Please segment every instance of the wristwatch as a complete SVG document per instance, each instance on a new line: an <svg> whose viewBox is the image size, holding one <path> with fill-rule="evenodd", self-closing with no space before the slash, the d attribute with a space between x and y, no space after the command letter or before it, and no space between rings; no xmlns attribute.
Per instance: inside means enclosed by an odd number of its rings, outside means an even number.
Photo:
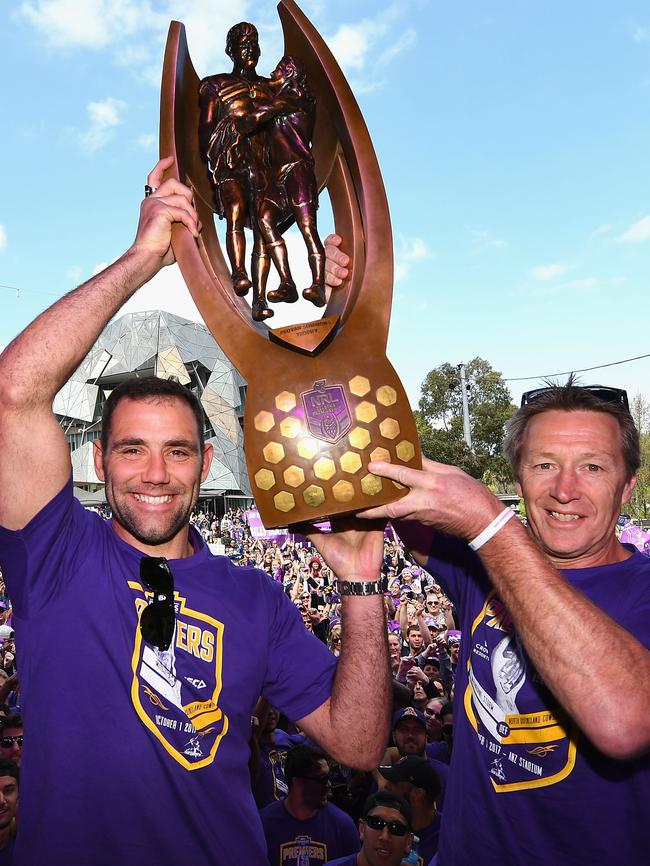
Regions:
<svg viewBox="0 0 650 866"><path fill-rule="evenodd" d="M382 594L387 591L387 579L383 577L378 580L370 581L359 581L337 580L336 583L338 592L340 596L369 596Z"/></svg>

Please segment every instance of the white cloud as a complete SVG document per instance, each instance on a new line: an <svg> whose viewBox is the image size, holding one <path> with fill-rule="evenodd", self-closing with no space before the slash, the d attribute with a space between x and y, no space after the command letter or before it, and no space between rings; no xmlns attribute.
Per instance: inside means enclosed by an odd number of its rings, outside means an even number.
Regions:
<svg viewBox="0 0 650 866"><path fill-rule="evenodd" d="M369 65L384 65L412 45L416 38L416 32L412 27L400 34L399 27L400 20L405 14L405 7L394 3L380 11L374 18L366 18L356 23L348 23L340 25L337 31L326 40L340 66L347 72L361 72ZM382 50L382 42L387 37L390 44Z"/></svg>
<svg viewBox="0 0 650 866"><path fill-rule="evenodd" d="M650 40L650 30L646 27L637 27L633 35L633 39L636 43Z"/></svg>
<svg viewBox="0 0 650 866"><path fill-rule="evenodd" d="M152 149L156 144L158 140L157 136L151 133L144 133L137 137L136 142L138 146L146 150Z"/></svg>
<svg viewBox="0 0 650 866"><path fill-rule="evenodd" d="M595 238L607 234L612 230L613 226L610 224L603 224L599 226L591 233L590 238Z"/></svg>
<svg viewBox="0 0 650 866"><path fill-rule="evenodd" d="M563 274L568 270L567 266L560 263L554 263L547 265L542 265L531 268L528 273L534 279L540 281L549 281Z"/></svg>
<svg viewBox="0 0 650 866"><path fill-rule="evenodd" d="M144 26L143 22L144 16L153 16L150 3L129 0L39 0L35 2L23 2L16 12L17 16L23 18L45 37L49 44L57 47L80 46L94 48L101 48L113 42L132 36Z"/></svg>
<svg viewBox="0 0 650 866"><path fill-rule="evenodd" d="M589 289L594 287L596 284L596 279L591 277L581 278L563 283L558 286L559 289L568 291L573 290Z"/></svg>
<svg viewBox="0 0 650 866"><path fill-rule="evenodd" d="M115 128L123 122L123 115L127 108L125 101L109 97L102 101L93 101L87 104L87 111L91 125L80 137L82 145L87 151L94 152L105 146L112 136Z"/></svg>
<svg viewBox="0 0 650 866"><path fill-rule="evenodd" d="M7 242L7 236L6 231L4 225L0 224L0 251L2 251L6 248Z"/></svg>
<svg viewBox="0 0 650 866"><path fill-rule="evenodd" d="M418 237L412 237L408 238L400 235L395 253L394 278L395 283L401 282L409 275L412 264L421 261L432 258L432 252L424 240Z"/></svg>
<svg viewBox="0 0 650 866"><path fill-rule="evenodd" d="M474 249L474 253L481 253L493 249L505 249L508 245L504 239L493 236L490 232L482 229L483 230L471 230L471 235Z"/></svg>
<svg viewBox="0 0 650 866"><path fill-rule="evenodd" d="M618 240L622 242L630 242L634 243L638 242L642 242L650 239L650 216L645 216L627 229L623 234L618 237Z"/></svg>

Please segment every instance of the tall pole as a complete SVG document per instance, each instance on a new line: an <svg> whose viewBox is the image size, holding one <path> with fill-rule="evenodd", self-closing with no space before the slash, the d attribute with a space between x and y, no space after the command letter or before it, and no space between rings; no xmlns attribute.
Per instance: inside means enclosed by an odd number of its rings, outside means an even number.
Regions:
<svg viewBox="0 0 650 866"><path fill-rule="evenodd" d="M465 365L462 363L457 366L460 373L462 400L463 412L463 421L464 437L468 447L470 450L472 447L469 412L467 391L468 393L468 384Z"/></svg>

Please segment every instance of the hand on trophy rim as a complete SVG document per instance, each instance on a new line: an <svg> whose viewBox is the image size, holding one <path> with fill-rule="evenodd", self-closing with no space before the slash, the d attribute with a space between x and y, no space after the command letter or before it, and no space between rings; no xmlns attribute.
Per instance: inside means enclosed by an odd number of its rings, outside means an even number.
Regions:
<svg viewBox="0 0 650 866"><path fill-rule="evenodd" d="M147 185L154 191L143 199L140 209L140 218L134 244L135 249L153 254L165 265L173 263L175 259L171 246L171 230L174 223L182 223L189 230L193 237L198 238L201 227L199 219L194 206L192 190L174 177L163 179L165 171L173 165L174 157L167 157L159 160L147 177Z"/></svg>
<svg viewBox="0 0 650 866"><path fill-rule="evenodd" d="M360 521L353 515L331 519L331 532L323 532L313 526L303 526L299 530L307 536L322 556L326 563L337 579L353 582L364 582L376 580L380 577L381 567L383 559L383 544L385 520L369 521Z"/></svg>
<svg viewBox="0 0 650 866"><path fill-rule="evenodd" d="M326 256L325 271L325 281L328 286L335 287L339 286L347 277L349 273L348 267L350 260L349 256L341 250L339 248L342 242L342 238L336 234L330 234L325 239L324 244Z"/></svg>
<svg viewBox="0 0 650 866"><path fill-rule="evenodd" d="M419 470L403 465L371 461L368 466L369 471L379 476L390 479L410 488L407 495L391 503L362 511L357 515L362 519L380 519L415 521L465 539L474 538L504 508L501 502L480 482L457 467L423 458L423 469Z"/></svg>

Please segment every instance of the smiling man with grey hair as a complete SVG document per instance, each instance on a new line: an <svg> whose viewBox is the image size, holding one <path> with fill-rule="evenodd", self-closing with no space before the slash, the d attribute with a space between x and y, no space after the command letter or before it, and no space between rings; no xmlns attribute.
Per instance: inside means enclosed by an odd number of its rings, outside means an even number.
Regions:
<svg viewBox="0 0 650 866"><path fill-rule="evenodd" d="M435 572L458 611L463 635L457 674L453 756L438 858L438 865L527 866L551 862L585 866L614 859L636 864L645 863L650 845L650 827L645 814L650 793L650 651L650 559L618 542L614 529L622 506L633 493L639 461L638 438L623 390L601 386L578 387L571 381L565 386L550 386L527 393L508 427L506 447L526 509L528 530L484 485L454 467L425 460L422 471L372 461L370 471L411 487L409 495L394 504L365 512L367 517L385 516L393 520L419 562ZM593 820L606 806L606 828Z"/></svg>

